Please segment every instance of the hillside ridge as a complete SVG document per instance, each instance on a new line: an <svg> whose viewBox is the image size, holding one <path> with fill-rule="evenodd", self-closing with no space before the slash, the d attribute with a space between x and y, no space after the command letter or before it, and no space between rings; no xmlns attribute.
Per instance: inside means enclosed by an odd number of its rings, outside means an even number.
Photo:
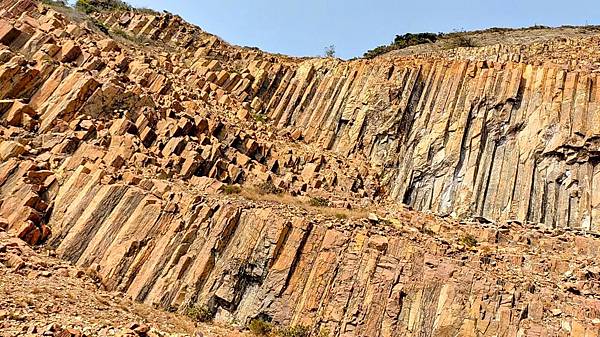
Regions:
<svg viewBox="0 0 600 337"><path fill-rule="evenodd" d="M232 46L171 14L129 9L82 13L30 0L0 0L0 230L71 264L75 270L93 270L95 286L146 305L232 327L231 333L257 325L270 326L274 334L300 330L315 336L598 336L600 327L598 241L600 237L600 89L600 35L585 32L522 43L495 43L480 47L394 52L372 59L293 58ZM0 247L1 282L15 273L13 252ZM66 315L67 326L101 336L103 326L76 327L75 318ZM1 323L16 334L22 323L9 314ZM156 328L146 333L158 335L163 329ZM140 334L124 327L125 334Z"/></svg>

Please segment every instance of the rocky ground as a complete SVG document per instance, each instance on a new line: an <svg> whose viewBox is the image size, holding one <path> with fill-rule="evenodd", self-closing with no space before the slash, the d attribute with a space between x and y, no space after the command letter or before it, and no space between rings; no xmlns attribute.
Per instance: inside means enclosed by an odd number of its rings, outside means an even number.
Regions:
<svg viewBox="0 0 600 337"><path fill-rule="evenodd" d="M597 337L600 332L600 164L600 89L600 37L594 29L528 30L505 32L503 45L501 33L482 33L483 47L428 50L413 54L392 53L372 60L300 59L234 46L170 13L107 6L84 13L50 1L0 0L0 226L3 230L0 247L3 333L44 335L177 334L232 335L258 321L288 332L306 329L314 335L336 337L369 336L537 336ZM189 317L213 320L211 325L196 324Z"/></svg>
<svg viewBox="0 0 600 337"><path fill-rule="evenodd" d="M469 40L472 45L478 47L484 47L498 45L527 45L545 43L552 40L561 39L587 37L596 37L600 32L600 26L593 26L571 26L555 27L535 26L527 28L513 29L493 28L479 31L463 32L455 32L455 34L443 39L438 40L434 43L428 43L390 52L387 56L392 57L436 53L443 55L456 47L457 42L454 40L458 37Z"/></svg>
<svg viewBox="0 0 600 337"><path fill-rule="evenodd" d="M105 291L93 269L77 268L62 260L50 256L48 251L33 249L21 240L0 231L0 336L55 336L66 337L97 336L165 337L170 336L241 336L245 335L230 329L196 322L184 315L159 310L124 297L122 293Z"/></svg>

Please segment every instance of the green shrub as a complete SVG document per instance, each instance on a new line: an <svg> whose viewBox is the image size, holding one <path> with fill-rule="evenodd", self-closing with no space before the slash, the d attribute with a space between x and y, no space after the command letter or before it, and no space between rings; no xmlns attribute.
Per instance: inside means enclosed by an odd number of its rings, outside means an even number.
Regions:
<svg viewBox="0 0 600 337"><path fill-rule="evenodd" d="M134 10L139 13L146 14L156 15L160 15L160 13L155 10L151 9L152 8L142 7L138 7L140 8L135 8Z"/></svg>
<svg viewBox="0 0 600 337"><path fill-rule="evenodd" d="M42 0L41 2L46 5L52 6L61 7L65 8L68 7L68 2L64 0Z"/></svg>
<svg viewBox="0 0 600 337"><path fill-rule="evenodd" d="M205 305L196 305L192 307L190 307L186 310L185 314L192 319L199 322L208 322L212 321L213 317L213 314L209 307Z"/></svg>
<svg viewBox="0 0 600 337"><path fill-rule="evenodd" d="M372 50L367 51L364 55L365 58L373 58L377 56L388 52L394 50L402 49L413 46L421 44L430 43L435 43L444 34L426 33L409 33L402 35L396 35L395 39L390 45L377 47Z"/></svg>
<svg viewBox="0 0 600 337"><path fill-rule="evenodd" d="M335 216L336 219L343 220L347 219L349 217L346 214L342 213L336 213Z"/></svg>
<svg viewBox="0 0 600 337"><path fill-rule="evenodd" d="M319 335L317 336L322 337L329 337L330 335L330 330L326 328L321 328L320 332L319 330Z"/></svg>
<svg viewBox="0 0 600 337"><path fill-rule="evenodd" d="M75 8L87 14L90 14L98 11L99 9L89 0L77 0L75 6Z"/></svg>
<svg viewBox="0 0 600 337"><path fill-rule="evenodd" d="M331 45L325 48L325 57L330 58L334 58L336 54L336 50L335 45Z"/></svg>
<svg viewBox="0 0 600 337"><path fill-rule="evenodd" d="M223 192L228 195L237 194L241 193L241 187L236 185L225 185L223 188Z"/></svg>
<svg viewBox="0 0 600 337"><path fill-rule="evenodd" d="M274 185L271 181L267 181L256 185L259 194L279 194L283 193L283 190Z"/></svg>
<svg viewBox="0 0 600 337"><path fill-rule="evenodd" d="M371 59L375 57L396 49L393 45L389 45L385 46L379 46L373 49L366 52L363 56L364 58Z"/></svg>
<svg viewBox="0 0 600 337"><path fill-rule="evenodd" d="M112 33L116 36L118 36L127 39L131 39L130 35L124 30L120 28L114 28L113 30L112 28Z"/></svg>
<svg viewBox="0 0 600 337"><path fill-rule="evenodd" d="M109 29L105 24L98 20L94 18L91 18L91 21L93 25L97 27L100 31L108 35L109 33Z"/></svg>
<svg viewBox="0 0 600 337"><path fill-rule="evenodd" d="M464 234L460 239L460 243L469 248L475 247L477 245L477 241L476 237L471 234Z"/></svg>
<svg viewBox="0 0 600 337"><path fill-rule="evenodd" d="M321 197L312 197L309 202L310 205L316 207L328 207L330 203L328 199Z"/></svg>
<svg viewBox="0 0 600 337"><path fill-rule="evenodd" d="M252 115L255 121L257 122L266 123L267 119L265 115L261 113L256 113Z"/></svg>
<svg viewBox="0 0 600 337"><path fill-rule="evenodd" d="M287 337L307 337L310 335L310 331L309 327L308 327L300 325L297 326L285 327L277 329L277 334L278 336Z"/></svg>
<svg viewBox="0 0 600 337"><path fill-rule="evenodd" d="M268 336L273 330L273 325L269 322L263 321L265 320L258 318L256 318L252 320L248 326L248 328L254 335L259 336Z"/></svg>
<svg viewBox="0 0 600 337"><path fill-rule="evenodd" d="M450 48L465 47L477 47L477 45L472 38L468 37L463 34L456 34L452 39L449 45Z"/></svg>
<svg viewBox="0 0 600 337"><path fill-rule="evenodd" d="M416 34L409 33L402 35L397 35L394 40L393 45L397 46L400 49L405 48L416 45L427 43L435 43L442 34L428 33L418 33Z"/></svg>

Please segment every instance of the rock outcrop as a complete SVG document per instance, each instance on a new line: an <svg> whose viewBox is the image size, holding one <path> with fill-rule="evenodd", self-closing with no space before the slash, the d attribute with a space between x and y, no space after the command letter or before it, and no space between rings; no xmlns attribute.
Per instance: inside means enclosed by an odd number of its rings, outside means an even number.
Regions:
<svg viewBox="0 0 600 337"><path fill-rule="evenodd" d="M355 156L370 163L374 167L370 174L378 177L388 196L419 209L462 217L476 215L502 221L514 219L556 227L573 227L596 231L599 204L593 192L598 175L596 165L598 112L597 103L598 36L557 40L532 45L497 45L478 48L463 48L411 57L343 62L328 60L273 60L251 61L247 66L250 91L233 90L234 96L263 112L273 125L300 130L303 139L344 156ZM208 52L205 47L199 48L192 68L200 69L194 76L204 76L206 92L216 89L218 101L226 101L239 76L229 70L215 71L224 64L206 60L231 52L230 48L216 50L212 43ZM154 37L134 28L147 21L144 15L130 16L112 13L101 17L107 24L120 25L137 36ZM161 36L163 42L173 34L168 28Z"/></svg>
<svg viewBox="0 0 600 337"><path fill-rule="evenodd" d="M33 245L43 244L80 268L94 268L102 286L144 303L182 312L191 307L204 306L217 321L245 324L256 317L283 325L304 325L331 336L543 336L547 335L598 336L600 267L597 261L600 219L598 145L598 36L586 36L520 45L500 45L353 61L291 58L233 46L171 14L132 10L98 11L90 16L28 0L1 0L0 9L0 227Z"/></svg>

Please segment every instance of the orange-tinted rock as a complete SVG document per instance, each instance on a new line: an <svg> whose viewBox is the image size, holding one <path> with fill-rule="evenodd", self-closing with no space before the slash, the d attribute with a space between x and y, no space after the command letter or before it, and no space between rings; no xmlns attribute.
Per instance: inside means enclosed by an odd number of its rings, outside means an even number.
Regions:
<svg viewBox="0 0 600 337"><path fill-rule="evenodd" d="M4 218L0 218L0 230L7 230L9 226L8 220Z"/></svg>
<svg viewBox="0 0 600 337"><path fill-rule="evenodd" d="M569 30L563 40L537 36L533 42L522 36L517 42L476 48L404 50L370 60L298 59L230 45L171 14L128 11L99 11L93 17L105 26L122 28L131 40L109 39L87 23L77 23L53 10L44 13L20 0L0 0L0 38L11 46L0 48L0 216L6 218L6 228L31 244L47 243L59 256L91 272L106 287L139 301L171 310L208 306L216 321L246 323L259 316L283 325L307 325L316 333L327 329L331 336L532 336L568 334L595 337L600 249L596 235L600 213L600 175L596 140L599 134L597 79L598 36ZM402 202L419 211L406 210Z"/></svg>
<svg viewBox="0 0 600 337"><path fill-rule="evenodd" d="M22 154L26 152L26 151L25 147L21 144L17 142L11 141L2 141L0 144L0 159L4 161L14 157L17 157Z"/></svg>
<svg viewBox="0 0 600 337"><path fill-rule="evenodd" d="M20 32L20 31L13 26L13 25L6 21L2 20L0 20L0 43L4 44L5 45L9 45L19 36Z"/></svg>
<svg viewBox="0 0 600 337"><path fill-rule="evenodd" d="M63 45L61 50L60 53L60 61L63 62L72 62L74 61L81 56L81 50L79 46L77 45L72 41L68 41L65 45Z"/></svg>

